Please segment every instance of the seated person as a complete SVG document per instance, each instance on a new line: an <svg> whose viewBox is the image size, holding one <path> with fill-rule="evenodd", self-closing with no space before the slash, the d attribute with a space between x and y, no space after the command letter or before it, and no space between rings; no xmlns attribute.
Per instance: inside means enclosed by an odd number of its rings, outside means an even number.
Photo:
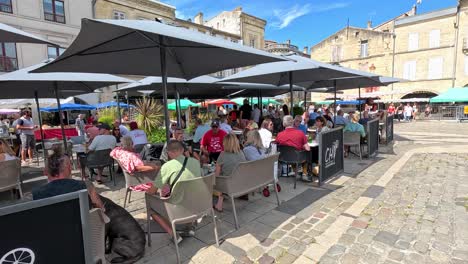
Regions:
<svg viewBox="0 0 468 264"><path fill-rule="evenodd" d="M232 127L228 124L227 119L226 117L222 117L220 120L220 129L224 130L226 133L230 133L232 131Z"/></svg>
<svg viewBox="0 0 468 264"><path fill-rule="evenodd" d="M244 154L241 150L239 141L236 135L232 134L227 134L223 139L223 150L220 154L217 160L215 174L217 176L223 175L224 176L230 176L236 167L242 162L246 161ZM219 197L214 209L220 212L223 210L223 197L222 193L218 191L214 191L215 195Z"/></svg>
<svg viewBox="0 0 468 264"><path fill-rule="evenodd" d="M302 116L300 115L296 115L294 119L294 127L299 130L303 132L305 136L306 134L307 136L307 125L306 127L303 123L302 125Z"/></svg>
<svg viewBox="0 0 468 264"><path fill-rule="evenodd" d="M213 162L217 160L220 154L223 150L223 140L227 133L220 129L220 125L219 121L215 119L211 124L211 130L207 131L202 138L201 143L201 152L209 158L210 162Z"/></svg>
<svg viewBox="0 0 468 264"><path fill-rule="evenodd" d="M112 134L115 138L117 143L120 143L120 140L122 136L120 133L120 129L118 127L114 127L112 130Z"/></svg>
<svg viewBox="0 0 468 264"><path fill-rule="evenodd" d="M247 133L247 136L243 150L243 152L247 161L249 161L261 159L265 157L266 155L265 153L266 151L263 145L262 140L258 131L256 130L252 130Z"/></svg>
<svg viewBox="0 0 468 264"><path fill-rule="evenodd" d="M318 143L320 142L319 138L319 134L330 130L330 128L326 125L327 123L327 121L325 117L323 116L318 116L315 121L316 129L317 127L316 135L315 137Z"/></svg>
<svg viewBox="0 0 468 264"><path fill-rule="evenodd" d="M104 123L99 126L99 135L95 137L91 143L88 147L88 152L111 149L115 148L116 144L116 140L114 136L110 135L110 130L111 130L110 126ZM100 184L102 184L102 176L103 168L98 168L98 173L96 177L96 182ZM82 164L82 173L84 173L83 165L85 165L86 164ZM80 162L84 160L80 159Z"/></svg>
<svg viewBox="0 0 468 264"><path fill-rule="evenodd" d="M14 160L18 159L16 156L14 152L8 144L4 139L0 139L0 162L5 161Z"/></svg>
<svg viewBox="0 0 468 264"><path fill-rule="evenodd" d="M283 117L283 125L285 128L285 130L279 133L276 138L276 141L278 145L295 147L294 148L299 151L310 151L310 146L309 146L307 138L302 131L299 130L294 127L294 120L291 115L287 115ZM310 177L307 177L307 163L304 163L302 167L303 169L304 180L310 180Z"/></svg>
<svg viewBox="0 0 468 264"><path fill-rule="evenodd" d="M321 116L326 120L326 126L329 128L333 128L334 126L333 119L334 118L330 117L330 115L325 115Z"/></svg>
<svg viewBox="0 0 468 264"><path fill-rule="evenodd" d="M148 143L148 140L145 131L138 129L138 124L134 121L133 121L129 123L130 130L128 134L132 139L134 146L139 146L137 147L139 148L134 150L138 153L141 152L142 148L143 145Z"/></svg>
<svg viewBox="0 0 468 264"><path fill-rule="evenodd" d="M96 120L95 119L92 123L92 126L86 129L86 133L89 140L89 142L93 142L92 141L95 137L99 135L98 121Z"/></svg>
<svg viewBox="0 0 468 264"><path fill-rule="evenodd" d="M96 208L100 208L104 210L104 207L93 185L88 181L82 181L71 179L71 172L72 168L70 158L62 153L60 148L54 148L54 153L47 158L47 166L45 169L45 173L48 178L48 183L32 190L33 200L38 200L86 189L88 190L88 193L92 206Z"/></svg>
<svg viewBox="0 0 468 264"><path fill-rule="evenodd" d="M194 152L200 152L200 142L205 133L210 130L210 126L208 124L204 124L202 120L200 118L196 118L195 120L195 124L196 128L195 133L193 137L193 141L194 145L196 145L199 147L193 149Z"/></svg>
<svg viewBox="0 0 468 264"><path fill-rule="evenodd" d="M190 147L187 146L184 142L184 133L182 129L180 128L176 128L172 134L172 140L175 140L181 142L184 147L184 155L188 157L190 157L191 151ZM167 148L167 142L166 142L161 153L160 160L164 162L170 161L169 160L169 158Z"/></svg>
<svg viewBox="0 0 468 264"><path fill-rule="evenodd" d="M360 119L358 117L359 123L359 124L363 125L367 125L367 124L369 120L369 111L365 111L361 114L364 116Z"/></svg>
<svg viewBox="0 0 468 264"><path fill-rule="evenodd" d="M187 159L186 165L177 182L193 179L202 176L200 162L193 158L184 156L184 147L180 141L174 140L170 140L167 146L167 152L170 160L161 166L160 174L156 179L153 186L146 191L151 194L156 194L158 190L162 188L166 184L170 184L173 188L175 185L175 179L182 169L184 160ZM152 217L169 235L174 236L170 223L167 220L167 213L164 208L152 208L158 213L151 215ZM171 203L176 204L180 202L183 198L184 193L171 192ZM178 235L178 243L183 239Z"/></svg>
<svg viewBox="0 0 468 264"><path fill-rule="evenodd" d="M359 123L359 116L356 114L351 114L350 117L351 121L344 127L343 132L359 132L361 136L361 138L365 138L366 137L366 133L364 127L364 126ZM349 152L350 146L345 146L345 157L347 157Z"/></svg>
<svg viewBox="0 0 468 264"><path fill-rule="evenodd" d="M117 147L112 150L110 154L111 157L119 161L119 163L127 172L131 174L140 173L151 173L156 175L159 172L160 166L159 162L142 161L139 154L134 152L133 146L133 142L130 136L124 136L121 140L121 147Z"/></svg>
<svg viewBox="0 0 468 264"><path fill-rule="evenodd" d="M344 111L340 109L337 113L336 119L335 121L335 125L343 125L343 126L347 124L349 121L348 119L344 117Z"/></svg>
<svg viewBox="0 0 468 264"><path fill-rule="evenodd" d="M261 128L259 131L259 133L261 137L263 145L264 148L267 149L270 147L270 144L272 140L272 136L273 124L272 120L268 118L265 118L262 123Z"/></svg>

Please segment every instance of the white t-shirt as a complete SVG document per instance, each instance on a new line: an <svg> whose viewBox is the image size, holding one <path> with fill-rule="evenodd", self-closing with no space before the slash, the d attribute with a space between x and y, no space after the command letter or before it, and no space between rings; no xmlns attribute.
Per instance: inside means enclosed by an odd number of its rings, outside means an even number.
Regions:
<svg viewBox="0 0 468 264"><path fill-rule="evenodd" d="M107 149L111 149L115 148L116 144L116 138L112 135L99 135L95 137L92 142L88 148L89 150L94 151L102 150Z"/></svg>
<svg viewBox="0 0 468 264"><path fill-rule="evenodd" d="M259 121L261 112L260 109L256 108L253 111L252 118L254 121L258 123Z"/></svg>
<svg viewBox="0 0 468 264"><path fill-rule="evenodd" d="M132 139L134 147L136 145L144 144L148 143L147 137L144 131L139 129L134 130L130 131L129 130L128 134Z"/></svg>
<svg viewBox="0 0 468 264"><path fill-rule="evenodd" d="M264 148L269 148L272 138L272 134L268 129L262 128L258 131L262 140L262 145L263 143Z"/></svg>
<svg viewBox="0 0 468 264"><path fill-rule="evenodd" d="M406 115L409 116L411 116L413 111L413 108L410 106L405 106L404 110Z"/></svg>

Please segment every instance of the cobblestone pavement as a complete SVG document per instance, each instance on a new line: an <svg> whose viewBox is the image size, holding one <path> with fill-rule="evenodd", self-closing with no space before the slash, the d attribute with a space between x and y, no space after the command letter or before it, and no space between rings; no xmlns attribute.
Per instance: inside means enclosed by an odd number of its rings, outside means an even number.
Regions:
<svg viewBox="0 0 468 264"><path fill-rule="evenodd" d="M279 178L282 189L280 196L282 203L300 208L297 213L290 214L277 207L274 195L267 198L259 194L250 197L249 201L235 200L241 227L238 231L234 227L231 207L228 202L223 213L217 214L218 230L222 238L220 247L215 247L211 220L205 219L198 227L194 237L185 239L180 244L183 263L263 263L294 263L298 264L321 263L468 263L468 123L440 122L425 122L395 123L395 144L391 146L381 146L380 153L376 159L359 161L355 158L345 159L345 173L320 187L299 181L297 189L292 188L292 178ZM174 245L166 234L156 232L152 237L153 247L147 247L145 257L137 263L175 263ZM118 203L123 203L124 191L122 178L118 178L117 187L110 184L98 186L100 192ZM145 212L143 196L135 192L127 209L144 225ZM318 200L311 202L308 195L325 192Z"/></svg>

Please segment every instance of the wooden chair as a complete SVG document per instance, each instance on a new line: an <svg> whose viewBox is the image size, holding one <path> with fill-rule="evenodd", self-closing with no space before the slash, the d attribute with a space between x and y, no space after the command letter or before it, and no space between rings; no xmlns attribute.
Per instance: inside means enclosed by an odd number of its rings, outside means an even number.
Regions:
<svg viewBox="0 0 468 264"><path fill-rule="evenodd" d="M21 199L23 195L21 184L21 162L19 159L0 162L0 191L14 190L18 190L20 198Z"/></svg>

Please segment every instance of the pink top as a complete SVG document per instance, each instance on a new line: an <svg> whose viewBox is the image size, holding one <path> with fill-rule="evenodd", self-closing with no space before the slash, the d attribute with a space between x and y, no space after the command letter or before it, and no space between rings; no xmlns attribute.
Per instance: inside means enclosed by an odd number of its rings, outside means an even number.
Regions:
<svg viewBox="0 0 468 264"><path fill-rule="evenodd" d="M136 171L136 167L145 165L144 164L139 155L140 154L125 150L124 149L120 147L116 147L111 151L110 156L118 160L121 165L122 165L124 169L130 173L134 173Z"/></svg>

